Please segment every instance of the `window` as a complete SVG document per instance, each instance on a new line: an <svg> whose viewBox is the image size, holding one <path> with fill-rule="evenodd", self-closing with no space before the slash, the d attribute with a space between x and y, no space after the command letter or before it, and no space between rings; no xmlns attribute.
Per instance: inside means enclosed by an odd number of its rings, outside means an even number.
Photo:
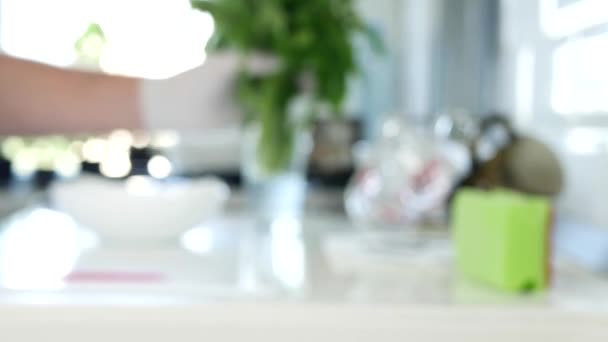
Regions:
<svg viewBox="0 0 608 342"><path fill-rule="evenodd" d="M608 91L608 71L604 65L608 59L608 1L602 0L541 0L541 22L544 35L554 44L551 61L552 65L551 109L561 115L583 115L603 113L608 113L608 99L605 95Z"/></svg>
<svg viewBox="0 0 608 342"><path fill-rule="evenodd" d="M52 1L30 0L2 0L0 11L0 41L3 50L10 54L59 66L72 66L78 61L74 44L92 22L101 26L107 41L100 63L101 70L111 73L152 78L162 78L177 74L201 63L204 59L204 48L213 31L213 21L209 15L191 9L189 0L56 0Z"/></svg>
<svg viewBox="0 0 608 342"><path fill-rule="evenodd" d="M540 0L541 10L541 23L543 30L549 37L556 38L568 37L588 28L608 22L608 2L604 0Z"/></svg>
<svg viewBox="0 0 608 342"><path fill-rule="evenodd" d="M522 117L519 127L524 134L531 135L549 145L558 156L565 174L564 190L556 202L556 210L562 216L600 227L608 226L608 216L602 205L608 198L596 190L606 188L606 173L608 150L607 128L608 118L608 73L606 69L606 61L608 57L608 0L503 0L503 54L507 106L514 108L517 115ZM518 98L529 112L523 113L517 109ZM588 205L590 193L596 195L592 205Z"/></svg>
<svg viewBox="0 0 608 342"><path fill-rule="evenodd" d="M561 44L554 53L553 64L553 83L551 103L554 111L562 115L608 113L608 70L605 65L608 60L608 33L603 33L587 38L579 38Z"/></svg>

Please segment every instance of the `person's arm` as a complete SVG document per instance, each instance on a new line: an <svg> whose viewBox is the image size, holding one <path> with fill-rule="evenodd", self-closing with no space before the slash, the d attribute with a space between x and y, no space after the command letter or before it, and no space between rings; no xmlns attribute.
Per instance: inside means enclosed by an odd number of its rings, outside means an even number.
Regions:
<svg viewBox="0 0 608 342"><path fill-rule="evenodd" d="M20 60L6 56L0 56L0 135L15 134L56 134L91 133L110 130L115 128L136 129L143 128L139 102L139 81L135 79L83 72L65 70L27 61Z"/></svg>
<svg viewBox="0 0 608 342"><path fill-rule="evenodd" d="M209 56L204 65L165 80L148 80L66 70L0 55L0 135L63 134L102 132L118 128L128 129L196 131L239 127L242 114L241 109L233 99L234 84L239 71L243 67L254 73L264 74L274 71L278 66L276 60L262 56L253 56L244 61L236 54L227 53Z"/></svg>

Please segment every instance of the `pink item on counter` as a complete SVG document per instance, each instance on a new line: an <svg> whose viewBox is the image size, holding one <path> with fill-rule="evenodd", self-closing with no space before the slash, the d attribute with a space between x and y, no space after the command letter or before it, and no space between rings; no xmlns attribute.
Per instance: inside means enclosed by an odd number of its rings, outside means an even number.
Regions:
<svg viewBox="0 0 608 342"><path fill-rule="evenodd" d="M113 271L77 271L66 276L65 281L69 283L120 283L149 284L157 284L166 282L167 280L166 276L161 273L147 272L135 272Z"/></svg>

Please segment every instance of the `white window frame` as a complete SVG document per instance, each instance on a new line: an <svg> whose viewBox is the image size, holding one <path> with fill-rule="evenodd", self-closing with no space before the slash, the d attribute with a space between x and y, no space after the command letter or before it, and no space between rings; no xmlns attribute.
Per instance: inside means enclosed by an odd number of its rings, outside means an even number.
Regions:
<svg viewBox="0 0 608 342"><path fill-rule="evenodd" d="M599 9L608 7L607 1L587 0L560 7L557 0L503 0L502 7L503 17L502 38L502 90L503 108L509 112L514 113L517 126L525 130L537 126L542 122L545 126L566 125L608 125L608 111L557 113L552 102L555 77L554 68L554 59L556 51L574 35L584 34L604 23L608 23L608 11ZM582 20L581 16L599 11L601 15L592 15L589 20Z"/></svg>

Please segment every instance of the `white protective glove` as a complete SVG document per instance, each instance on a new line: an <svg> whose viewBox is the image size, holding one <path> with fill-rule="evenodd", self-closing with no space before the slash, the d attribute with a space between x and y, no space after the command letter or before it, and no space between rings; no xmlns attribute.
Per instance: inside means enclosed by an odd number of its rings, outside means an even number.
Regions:
<svg viewBox="0 0 608 342"><path fill-rule="evenodd" d="M234 53L210 54L204 65L171 78L164 80L143 80L140 84L140 94L142 117L143 122L146 128L151 131L166 130L176 130L184 133L205 130L211 130L235 128L239 127L242 119L242 110L234 98L235 82L239 72L243 67L255 74L267 74L277 69L277 60L266 56L255 55L245 59Z"/></svg>

